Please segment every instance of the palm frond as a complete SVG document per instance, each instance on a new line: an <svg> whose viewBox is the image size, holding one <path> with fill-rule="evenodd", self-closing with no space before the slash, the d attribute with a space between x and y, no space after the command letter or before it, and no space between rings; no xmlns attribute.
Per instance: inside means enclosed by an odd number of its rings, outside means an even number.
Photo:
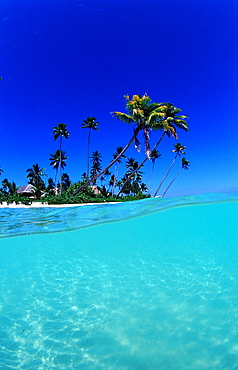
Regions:
<svg viewBox="0 0 238 370"><path fill-rule="evenodd" d="M125 113L119 112L116 111L111 113L113 117L114 117L120 120L125 123L131 124L135 122L136 120L130 115Z"/></svg>

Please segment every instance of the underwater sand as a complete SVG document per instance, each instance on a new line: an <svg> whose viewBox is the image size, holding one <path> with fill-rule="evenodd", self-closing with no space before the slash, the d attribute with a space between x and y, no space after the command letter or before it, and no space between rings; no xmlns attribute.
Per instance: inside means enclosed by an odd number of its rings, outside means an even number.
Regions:
<svg viewBox="0 0 238 370"><path fill-rule="evenodd" d="M238 206L238 196L208 195L165 200L153 199L114 205L92 206L64 209L1 209L0 308L0 369L32 370L37 369L77 370L98 369L142 370L159 369L238 369L238 238L237 234Z"/></svg>

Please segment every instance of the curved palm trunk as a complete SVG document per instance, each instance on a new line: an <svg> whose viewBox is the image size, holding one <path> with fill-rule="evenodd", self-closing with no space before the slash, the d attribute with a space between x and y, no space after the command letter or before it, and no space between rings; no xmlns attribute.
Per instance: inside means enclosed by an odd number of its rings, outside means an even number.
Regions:
<svg viewBox="0 0 238 370"><path fill-rule="evenodd" d="M90 160L89 162L90 153L90 149L91 133L91 128L89 128L88 139L88 146L87 161L87 179L89 176L89 164Z"/></svg>
<svg viewBox="0 0 238 370"><path fill-rule="evenodd" d="M134 132L133 136L132 137L128 143L116 158L112 161L110 163L105 169L98 174L94 176L94 177L90 179L76 190L73 194L74 195L78 194L84 187L88 185L92 182L93 182L99 177L102 175L123 155L133 142L136 138L137 134L139 133L140 129L141 128L137 127Z"/></svg>
<svg viewBox="0 0 238 370"><path fill-rule="evenodd" d="M152 167L149 180L148 187L148 193L150 193L150 189L152 180L153 173L155 165L155 161L152 165Z"/></svg>
<svg viewBox="0 0 238 370"><path fill-rule="evenodd" d="M149 158L147 155L142 162L140 164L132 173L128 178L124 184L124 185L120 191L118 192L117 197L119 197L119 196L122 192L124 187L130 180L133 176L144 164ZM151 151L152 151L158 147L158 146L161 142L164 137L166 132L164 132L157 143L155 145L152 149Z"/></svg>
<svg viewBox="0 0 238 370"><path fill-rule="evenodd" d="M182 170L182 166L177 174L167 187L162 195L162 199L170 187L177 178L181 172Z"/></svg>
<svg viewBox="0 0 238 370"><path fill-rule="evenodd" d="M154 195L154 197L156 196L162 185L168 175L176 160L178 155L178 152L175 157L171 163L166 173L162 179L159 185L159 186L156 191Z"/></svg>

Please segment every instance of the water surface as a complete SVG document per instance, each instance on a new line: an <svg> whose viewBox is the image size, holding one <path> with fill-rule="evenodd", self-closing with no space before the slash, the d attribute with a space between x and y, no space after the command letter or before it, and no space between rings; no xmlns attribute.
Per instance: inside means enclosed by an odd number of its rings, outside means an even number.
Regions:
<svg viewBox="0 0 238 370"><path fill-rule="evenodd" d="M237 213L238 209L237 196L208 195L198 197L167 200L167 204L159 199L112 205L81 207L69 209L35 209L19 210L1 209L2 221L0 304L0 369L73 369L142 369L238 369L238 262ZM88 223L77 224L80 218L78 211ZM6 213L9 217L9 230L6 225ZM107 216L106 222L102 218L103 213Z"/></svg>

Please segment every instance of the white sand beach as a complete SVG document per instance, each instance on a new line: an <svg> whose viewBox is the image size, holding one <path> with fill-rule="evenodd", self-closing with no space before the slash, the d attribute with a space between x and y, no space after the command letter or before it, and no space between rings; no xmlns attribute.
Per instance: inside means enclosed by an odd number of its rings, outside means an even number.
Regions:
<svg viewBox="0 0 238 370"><path fill-rule="evenodd" d="M121 203L121 202L95 203L90 203L72 204L66 204L54 205L50 205L39 202L31 202L33 203L29 205L21 204L14 204L16 203L7 204L7 202L2 202L2 204L0 204L0 208L38 208L42 207L53 208L57 208L74 207L79 206L98 205L113 204L117 204Z"/></svg>

